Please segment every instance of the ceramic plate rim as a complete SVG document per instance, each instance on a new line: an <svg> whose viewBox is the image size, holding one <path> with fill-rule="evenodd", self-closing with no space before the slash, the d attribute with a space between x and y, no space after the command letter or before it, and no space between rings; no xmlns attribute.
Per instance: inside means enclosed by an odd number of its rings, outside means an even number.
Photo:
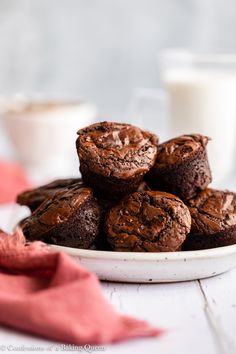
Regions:
<svg viewBox="0 0 236 354"><path fill-rule="evenodd" d="M195 259L202 259L220 257L224 257L231 254L236 253L236 244L232 245L209 249L203 250L190 251L168 252L119 252L109 251L91 250L75 248L64 246L49 244L49 246L52 250L59 251L63 251L71 256L88 258L104 260L118 260L147 261L147 262L152 261L160 260L165 261L170 261L183 260L185 261Z"/></svg>

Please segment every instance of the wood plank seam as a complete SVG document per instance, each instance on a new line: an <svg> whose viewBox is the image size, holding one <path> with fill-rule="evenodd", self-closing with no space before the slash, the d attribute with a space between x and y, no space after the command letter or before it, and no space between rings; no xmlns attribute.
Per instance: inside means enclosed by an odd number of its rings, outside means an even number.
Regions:
<svg viewBox="0 0 236 354"><path fill-rule="evenodd" d="M220 354L234 354L236 353L236 349L235 347L228 338L222 329L220 324L216 317L212 308L208 300L207 295L202 285L201 280L196 281L198 282L199 288L203 298L204 304L204 310L209 326L210 329L213 336L217 351Z"/></svg>

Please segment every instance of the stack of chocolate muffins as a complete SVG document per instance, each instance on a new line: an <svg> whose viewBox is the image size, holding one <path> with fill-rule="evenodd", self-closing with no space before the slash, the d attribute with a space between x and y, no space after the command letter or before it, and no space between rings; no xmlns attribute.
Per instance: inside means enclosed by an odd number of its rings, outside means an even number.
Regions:
<svg viewBox="0 0 236 354"><path fill-rule="evenodd" d="M29 241L41 240L47 243L78 248L120 251L161 252L204 249L230 245L236 243L236 193L207 188L212 180L206 149L209 138L197 134L181 136L160 144L156 135L131 125L108 122L100 122L87 127L79 131L76 146L80 164L81 179L58 180L33 190L27 191L18 196L17 202L30 208L32 214L21 223L24 234Z"/></svg>

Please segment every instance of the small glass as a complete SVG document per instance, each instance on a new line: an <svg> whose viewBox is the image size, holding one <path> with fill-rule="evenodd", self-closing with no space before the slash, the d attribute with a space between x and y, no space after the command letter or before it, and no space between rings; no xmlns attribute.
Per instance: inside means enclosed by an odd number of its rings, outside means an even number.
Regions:
<svg viewBox="0 0 236 354"><path fill-rule="evenodd" d="M127 117L127 121L145 130L149 130L157 134L162 142L168 138L168 133L167 106L167 96L163 90L148 88L134 88L132 96L128 108Z"/></svg>

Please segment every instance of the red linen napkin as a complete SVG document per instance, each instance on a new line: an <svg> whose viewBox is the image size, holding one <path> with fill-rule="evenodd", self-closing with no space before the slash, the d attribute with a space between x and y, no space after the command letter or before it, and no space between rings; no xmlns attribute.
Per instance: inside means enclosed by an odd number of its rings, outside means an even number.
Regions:
<svg viewBox="0 0 236 354"><path fill-rule="evenodd" d="M2 203L13 202L18 194L23 191L30 188L31 187L22 168L19 166L15 164L8 162L4 161L0 161L0 203Z"/></svg>
<svg viewBox="0 0 236 354"><path fill-rule="evenodd" d="M116 313L110 304L103 297L97 277L76 263L68 256L62 253L49 251L46 245L38 241L27 245L23 235L19 229L11 237L0 230L0 323L58 341L77 345L90 344L101 344L123 340L134 337L158 336L162 331L153 327L144 321L137 320L133 318Z"/></svg>

